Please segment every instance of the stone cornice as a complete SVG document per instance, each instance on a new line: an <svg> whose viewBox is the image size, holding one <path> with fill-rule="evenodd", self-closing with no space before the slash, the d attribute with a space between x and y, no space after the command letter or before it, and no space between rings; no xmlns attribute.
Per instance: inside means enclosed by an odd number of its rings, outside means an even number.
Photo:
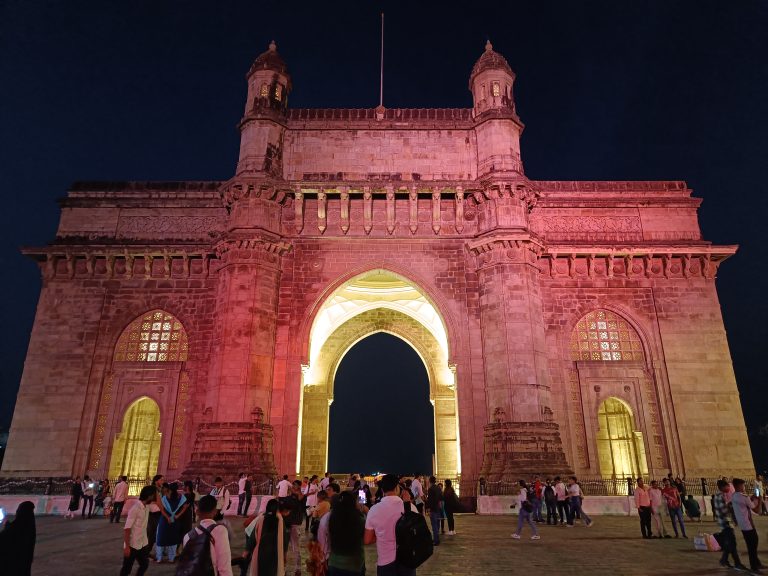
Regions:
<svg viewBox="0 0 768 576"><path fill-rule="evenodd" d="M710 279L714 278L719 265L737 251L737 245L715 246L708 244L693 244L689 245L660 245L652 246L644 245L591 247L560 245L548 246L541 256L541 272L554 279L561 278L633 278L661 278L666 279L700 277Z"/></svg>

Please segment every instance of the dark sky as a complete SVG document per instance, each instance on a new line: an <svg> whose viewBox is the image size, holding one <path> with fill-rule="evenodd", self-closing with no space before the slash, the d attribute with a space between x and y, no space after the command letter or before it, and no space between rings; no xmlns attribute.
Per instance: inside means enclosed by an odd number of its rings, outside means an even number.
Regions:
<svg viewBox="0 0 768 576"><path fill-rule="evenodd" d="M382 472L406 474L430 474L432 470L432 455L434 451L434 411L429 399L429 383L424 363L412 347L402 340L387 333L376 333L355 344L344 357L338 368L334 384L334 400L331 406L329 434L331 440L329 452L329 470L333 473L365 473Z"/></svg>
<svg viewBox="0 0 768 576"><path fill-rule="evenodd" d="M740 243L741 251L720 268L718 288L747 420L760 465L767 465L765 436L759 443L758 430L768 423L764 390L766 383L766 267L760 260L766 210L765 172L768 156L768 2L754 0L722 1L491 2L463 4L456 8L445 2L346 2L314 3L257 1L195 2L6 0L0 3L0 184L5 204L0 212L0 265L3 271L3 296L0 300L0 427L9 423L40 287L37 268L18 253L19 245L42 245L53 237L58 217L56 201L76 179L226 179L234 172L239 138L235 127L244 105L246 70L272 38L290 66L294 85L292 107L373 107L378 100L379 10L386 10L385 106L394 107L469 107L468 75L488 36L517 73L515 95L519 113L527 127L521 144L527 174L535 179L685 179L704 202L700 215L705 238L717 243Z"/></svg>

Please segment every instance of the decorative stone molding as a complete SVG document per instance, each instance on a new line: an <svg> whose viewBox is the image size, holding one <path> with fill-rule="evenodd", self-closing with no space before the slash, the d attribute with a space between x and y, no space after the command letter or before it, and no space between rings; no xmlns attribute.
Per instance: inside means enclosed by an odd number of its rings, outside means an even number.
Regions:
<svg viewBox="0 0 768 576"><path fill-rule="evenodd" d="M274 264L278 261L279 257L291 250L292 246L278 237L265 237L230 238L224 239L213 248L218 259L224 264L230 263L233 259L251 261L258 259Z"/></svg>
<svg viewBox="0 0 768 576"><path fill-rule="evenodd" d="M482 237L469 242L467 248L476 258L478 268L490 265L508 262L535 264L545 248L535 237L528 233L522 232L517 234L491 235Z"/></svg>
<svg viewBox="0 0 768 576"><path fill-rule="evenodd" d="M225 228L222 218L215 216L184 216L164 215L156 216L130 215L120 217L117 228L117 238L143 238L147 237L178 238L188 238L206 236L215 237Z"/></svg>
<svg viewBox="0 0 768 576"><path fill-rule="evenodd" d="M541 220L544 232L612 233L642 232L640 218L636 216L543 216Z"/></svg>
<svg viewBox="0 0 768 576"><path fill-rule="evenodd" d="M628 278L666 279L700 277L713 280L720 264L736 252L738 246L714 246L685 247L667 246L652 247L636 246L622 248L608 247L604 249L558 246L550 246L542 255L541 260L543 264L540 268L541 272L553 278L613 278L617 276Z"/></svg>

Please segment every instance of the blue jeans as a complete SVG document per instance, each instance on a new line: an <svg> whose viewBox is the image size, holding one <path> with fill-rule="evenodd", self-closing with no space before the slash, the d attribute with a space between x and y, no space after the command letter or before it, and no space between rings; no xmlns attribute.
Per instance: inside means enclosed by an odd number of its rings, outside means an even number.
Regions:
<svg viewBox="0 0 768 576"><path fill-rule="evenodd" d="M416 570L400 565L396 561L382 567L381 565L377 566L377 576L416 576Z"/></svg>
<svg viewBox="0 0 768 576"><path fill-rule="evenodd" d="M681 532L683 536L686 536L685 527L683 517L682 508L668 508L669 514L671 519L672 525L674 531L676 536L678 536L678 530L677 523L679 522Z"/></svg>
<svg viewBox="0 0 768 576"><path fill-rule="evenodd" d="M520 535L523 527L525 523L529 524L531 528L534 535L538 535L538 532L536 526L531 519L532 513L525 510L526 509L521 508L519 512L518 519L517 529L515 533Z"/></svg>
<svg viewBox="0 0 768 576"><path fill-rule="evenodd" d="M156 561L162 561L164 552L167 553L167 557L169 562L173 562L176 555L177 545L165 546L155 545L156 551Z"/></svg>
<svg viewBox="0 0 768 576"><path fill-rule="evenodd" d="M543 522L542 511L542 499L538 498L534 498L532 503L533 505L533 520L537 522Z"/></svg>
<svg viewBox="0 0 768 576"><path fill-rule="evenodd" d="M435 511L430 511L430 517L433 539L433 543L437 546L440 542L439 536L440 532L440 521L442 518L442 511L433 512Z"/></svg>
<svg viewBox="0 0 768 576"><path fill-rule="evenodd" d="M580 496L570 496L570 509L568 517L568 524L573 526L574 517L577 511L579 512L582 520L583 521L588 524L592 522L590 517L585 513L581 507L582 499Z"/></svg>

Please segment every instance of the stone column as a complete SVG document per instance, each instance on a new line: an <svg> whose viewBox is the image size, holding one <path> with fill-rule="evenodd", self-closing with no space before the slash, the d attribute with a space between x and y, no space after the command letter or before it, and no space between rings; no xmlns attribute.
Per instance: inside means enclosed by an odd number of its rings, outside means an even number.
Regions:
<svg viewBox="0 0 768 576"><path fill-rule="evenodd" d="M240 472L250 472L257 476L272 477L275 472L272 449L272 428L269 424L269 411L272 383L281 263L281 257L291 247L269 229L276 229L278 205L255 187L237 184L239 197L234 198L230 219L231 231L215 246L218 258L218 284L214 334L203 421L198 431L191 459L185 472L187 476L220 476L235 477Z"/></svg>
<svg viewBox="0 0 768 576"><path fill-rule="evenodd" d="M487 407L489 424L485 428L484 460L481 475L489 479L502 477L516 478L522 475L570 472L562 447L557 424L553 422L550 404L550 386L537 261L543 247L538 239L521 226L499 226L521 217L520 204L516 198L491 198L485 208L487 221L493 223L493 228L470 243L469 248L475 254L478 270L480 313Z"/></svg>

